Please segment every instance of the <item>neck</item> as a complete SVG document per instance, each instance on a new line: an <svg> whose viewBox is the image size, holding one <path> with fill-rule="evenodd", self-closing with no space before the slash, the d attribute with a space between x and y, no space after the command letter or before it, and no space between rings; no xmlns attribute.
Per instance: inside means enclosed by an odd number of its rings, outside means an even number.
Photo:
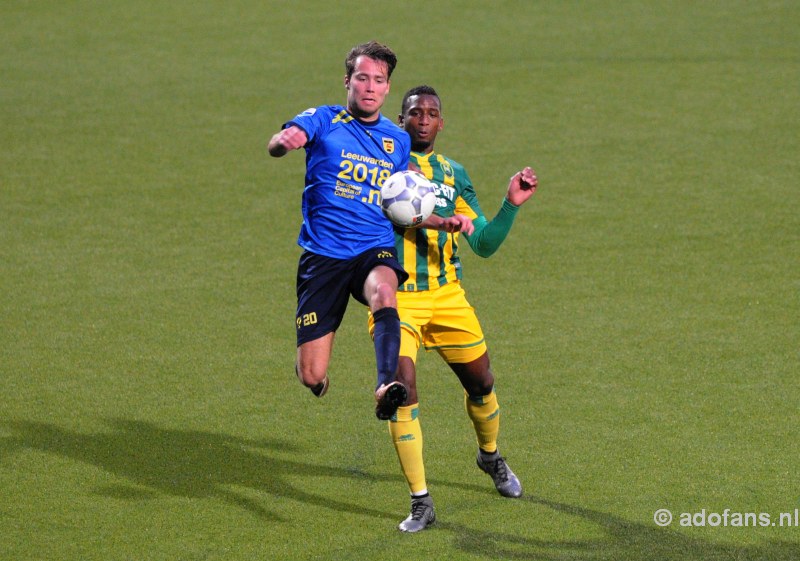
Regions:
<svg viewBox="0 0 800 561"><path fill-rule="evenodd" d="M359 111L355 108L351 107L347 107L347 111L354 117L359 121L369 123L374 122L378 120L380 116L380 112L368 114Z"/></svg>

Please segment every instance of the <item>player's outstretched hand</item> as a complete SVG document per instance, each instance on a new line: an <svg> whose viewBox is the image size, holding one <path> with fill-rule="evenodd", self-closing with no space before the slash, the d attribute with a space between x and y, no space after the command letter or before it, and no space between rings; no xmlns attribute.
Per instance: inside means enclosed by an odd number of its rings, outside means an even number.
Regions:
<svg viewBox="0 0 800 561"><path fill-rule="evenodd" d="M519 206L526 202L536 191L538 187L538 179L533 169L529 167L525 168L510 178L507 195L507 199L514 205Z"/></svg>
<svg viewBox="0 0 800 561"><path fill-rule="evenodd" d="M444 220L444 230L448 232L455 232L459 231L468 235L473 233L475 228L471 218L464 215L457 214Z"/></svg>
<svg viewBox="0 0 800 561"><path fill-rule="evenodd" d="M475 228L471 218L467 216L458 214L451 217L443 218L433 214L421 224L419 227L445 231L450 233L455 232L461 232L468 235L473 233Z"/></svg>

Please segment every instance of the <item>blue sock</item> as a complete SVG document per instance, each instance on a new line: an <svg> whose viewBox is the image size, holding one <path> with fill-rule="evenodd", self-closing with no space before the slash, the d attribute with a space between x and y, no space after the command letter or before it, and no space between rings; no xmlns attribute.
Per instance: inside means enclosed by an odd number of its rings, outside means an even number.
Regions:
<svg viewBox="0 0 800 561"><path fill-rule="evenodd" d="M373 335L377 367L377 388L384 384L389 384L395 380L398 366L398 360L400 345L400 320L396 308L386 307L380 309L373 313L374 328Z"/></svg>

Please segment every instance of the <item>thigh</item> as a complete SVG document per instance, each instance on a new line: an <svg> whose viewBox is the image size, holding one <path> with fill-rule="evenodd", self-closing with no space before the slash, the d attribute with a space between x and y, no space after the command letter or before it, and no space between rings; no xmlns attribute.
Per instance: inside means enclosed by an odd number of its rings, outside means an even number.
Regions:
<svg viewBox="0 0 800 561"><path fill-rule="evenodd" d="M425 329L431 320L433 312L433 300L431 291L413 292L405 292L401 291L397 293L398 312L401 324L401 335L400 356L410 357L415 363L419 348L423 345Z"/></svg>
<svg viewBox="0 0 800 561"><path fill-rule="evenodd" d="M423 343L427 349L437 351L447 363L469 363L476 360L487 352L484 334L474 309L467 300L463 289L459 283L450 283L434 291L435 293L432 317L423 334Z"/></svg>
<svg viewBox="0 0 800 561"><path fill-rule="evenodd" d="M348 279L348 261L332 259L306 252L300 258L297 275L297 295L296 328L298 347L306 343L320 338L337 330L344 316L349 299Z"/></svg>
<svg viewBox="0 0 800 561"><path fill-rule="evenodd" d="M371 307L369 302L374 296L373 292L380 280L387 281L394 285L394 290L407 279L408 275L397 259L395 247L380 247L366 251L353 260L352 279L350 289L352 296L361 303ZM375 269L381 270L378 275L374 274ZM389 269L380 269L381 265Z"/></svg>
<svg viewBox="0 0 800 561"><path fill-rule="evenodd" d="M399 291L397 295L397 308L401 326L401 339L399 356L408 357L414 362L416 361L418 350L422 344L424 326L429 322L432 314L432 300L429 292L407 292ZM372 336L374 331L374 323L371 313L368 320L369 335Z"/></svg>

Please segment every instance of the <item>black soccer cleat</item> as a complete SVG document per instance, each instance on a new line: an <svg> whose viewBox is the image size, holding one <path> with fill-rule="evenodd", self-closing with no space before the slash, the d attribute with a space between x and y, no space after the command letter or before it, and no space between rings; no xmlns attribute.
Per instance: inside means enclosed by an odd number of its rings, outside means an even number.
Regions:
<svg viewBox="0 0 800 561"><path fill-rule="evenodd" d="M407 398L408 393L406 387L401 383L396 381L381 386L375 391L376 402L376 417L380 420L389 420L394 416L398 408L404 403Z"/></svg>
<svg viewBox="0 0 800 561"><path fill-rule="evenodd" d="M320 398L325 395L328 389L329 385L329 378L326 376L323 381L318 384L314 386L309 388L312 393L317 397Z"/></svg>

